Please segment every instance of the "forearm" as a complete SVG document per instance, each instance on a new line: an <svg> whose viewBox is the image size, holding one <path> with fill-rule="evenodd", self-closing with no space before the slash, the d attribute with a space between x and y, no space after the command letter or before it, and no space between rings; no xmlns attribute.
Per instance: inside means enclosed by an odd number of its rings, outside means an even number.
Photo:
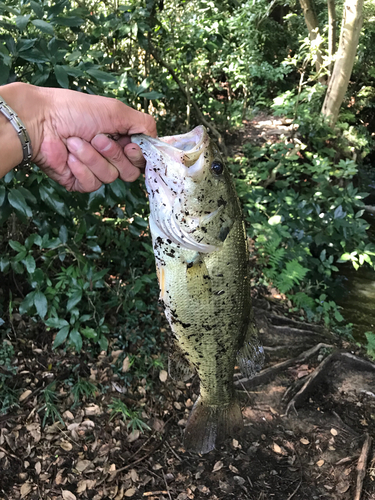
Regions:
<svg viewBox="0 0 375 500"><path fill-rule="evenodd" d="M38 88L26 84L18 83L0 86L0 95L5 101L17 114L24 124L31 138L31 144L34 149L34 154L38 136L38 122L43 118L42 99ZM0 178L22 162L23 156L21 142L14 128L8 119L0 112Z"/></svg>

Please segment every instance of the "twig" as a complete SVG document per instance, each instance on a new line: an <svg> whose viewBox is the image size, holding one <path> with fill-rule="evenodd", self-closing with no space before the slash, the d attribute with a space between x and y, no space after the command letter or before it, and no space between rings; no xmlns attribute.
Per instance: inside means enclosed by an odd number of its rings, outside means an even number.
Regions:
<svg viewBox="0 0 375 500"><path fill-rule="evenodd" d="M362 449L361 454L358 461L357 470L357 482L354 500L360 500L361 498L363 483L366 473L366 467L372 441L372 438L366 432L365 436L365 440Z"/></svg>
<svg viewBox="0 0 375 500"><path fill-rule="evenodd" d="M331 348L334 346L322 343L320 343L296 357L274 365L261 371L252 378L251 379L245 378L239 380L235 382L235 386L241 385L242 387L251 388L265 383L275 376L276 374L294 364L303 362L310 358L315 354L322 348Z"/></svg>
<svg viewBox="0 0 375 500"><path fill-rule="evenodd" d="M213 134L218 140L219 144L223 150L223 152L226 156L226 150L225 145L223 139L221 135L214 125L205 118L203 114L195 100L187 90L185 85L181 81L177 75L173 67L166 62L161 56L159 52L155 46L149 40L149 48L150 52L156 61L162 66L167 69L170 74L174 80L177 84L179 88L184 95L190 102L194 108L197 115L202 124L209 128Z"/></svg>
<svg viewBox="0 0 375 500"><path fill-rule="evenodd" d="M302 464L299 456L295 449L294 452L295 452L299 463L300 471L300 477L299 482L296 488L295 489L287 499L287 500L291 500L297 492L299 489L302 483L303 474L302 471Z"/></svg>
<svg viewBox="0 0 375 500"><path fill-rule="evenodd" d="M164 471L162 470L163 477L166 488L168 495L169 499L172 500L172 499L169 489L166 479Z"/></svg>
<svg viewBox="0 0 375 500"><path fill-rule="evenodd" d="M182 460L180 456L175 452L167 440L166 444L167 446L177 459L182 462Z"/></svg>

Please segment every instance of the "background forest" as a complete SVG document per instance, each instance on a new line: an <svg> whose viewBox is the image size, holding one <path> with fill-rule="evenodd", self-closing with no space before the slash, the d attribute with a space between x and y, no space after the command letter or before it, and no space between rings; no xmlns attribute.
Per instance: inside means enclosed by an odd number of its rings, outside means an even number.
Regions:
<svg viewBox="0 0 375 500"><path fill-rule="evenodd" d="M279 0L223 1L196 0L96 1L7 1L0 1L0 84L19 81L114 97L156 117L159 135L182 133L203 122L227 154L242 202L253 250L253 282L261 291L273 286L305 320L323 321L331 327L340 326L343 333L350 334L336 301L340 280L339 266L346 262L356 267L375 265L375 248L369 238L364 201L375 180L372 167L375 126L375 1L347 2L364 20L355 21L359 41L354 40L353 69L345 67L349 82L339 114L327 113L327 89L332 91L332 75L344 6L343 2ZM88 195L68 193L35 167L27 171L14 169L0 183L0 321L1 325L0 364L9 367L14 352L6 339L16 335L34 339L35 333L58 348L98 352L119 349L128 367L121 375L126 384L166 367L160 340L163 319L157 303L158 293L148 227L148 205L142 179L129 185L119 180ZM239 155L232 147L241 130L260 113L279 116L295 126L289 138L244 143ZM8 375L0 374L1 412L17 401L17 393L5 388ZM369 331L358 339L367 345L369 353L375 355L375 336ZM77 396L96 389L88 385L77 389ZM45 402L46 417L53 416L53 405ZM67 383L77 388L77 378Z"/></svg>

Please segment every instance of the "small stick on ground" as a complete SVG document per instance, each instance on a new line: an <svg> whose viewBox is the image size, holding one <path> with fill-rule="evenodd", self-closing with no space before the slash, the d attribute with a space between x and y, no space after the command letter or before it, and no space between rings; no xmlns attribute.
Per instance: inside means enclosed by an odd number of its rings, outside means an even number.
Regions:
<svg viewBox="0 0 375 500"><path fill-rule="evenodd" d="M286 411L287 416L289 411L299 405L300 402L304 400L317 382L324 374L324 373L332 362L334 360L338 357L338 352L334 352L323 360L313 373L311 373L302 387L297 393L290 401L287 406Z"/></svg>
<svg viewBox="0 0 375 500"><path fill-rule="evenodd" d="M365 436L365 440L362 449L361 454L358 461L357 470L357 482L355 495L354 500L360 500L362 492L363 487L363 483L366 473L366 468L372 441L372 438L366 432Z"/></svg>
<svg viewBox="0 0 375 500"><path fill-rule="evenodd" d="M266 383L273 378L278 373L282 371L292 365L298 363L303 363L314 355L322 348L332 348L333 346L324 343L320 343L308 350L303 352L298 356L294 358L289 359L285 361L274 365L261 371L252 378L251 379L245 378L235 381L235 386L241 386L248 389Z"/></svg>

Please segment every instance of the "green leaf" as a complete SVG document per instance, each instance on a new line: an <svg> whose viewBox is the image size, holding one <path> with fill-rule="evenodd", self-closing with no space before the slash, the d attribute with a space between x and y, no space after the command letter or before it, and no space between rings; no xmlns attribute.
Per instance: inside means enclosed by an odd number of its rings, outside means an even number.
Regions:
<svg viewBox="0 0 375 500"><path fill-rule="evenodd" d="M82 297L82 290L75 290L69 298L67 304L67 311L69 311L76 305L81 301Z"/></svg>
<svg viewBox="0 0 375 500"><path fill-rule="evenodd" d="M107 338L103 335L102 334L99 340L99 344L101 351L107 351L108 347L108 342Z"/></svg>
<svg viewBox="0 0 375 500"><path fill-rule="evenodd" d="M24 314L28 313L33 306L34 304L34 297L36 293L37 292L33 291L26 295L19 307L19 312L20 314Z"/></svg>
<svg viewBox="0 0 375 500"><path fill-rule="evenodd" d="M38 20L33 20L31 21L34 26L39 29L43 32L45 33L53 36L54 34L54 29L52 25L50 23L40 19L36 19Z"/></svg>
<svg viewBox="0 0 375 500"><path fill-rule="evenodd" d="M90 69L86 70L86 72L95 79L103 83L109 83L114 82L117 80L117 76L97 69Z"/></svg>
<svg viewBox="0 0 375 500"><path fill-rule="evenodd" d="M69 326L69 324L65 319L59 318L48 318L45 322L46 326L53 328L60 329L66 326Z"/></svg>
<svg viewBox="0 0 375 500"><path fill-rule="evenodd" d="M123 201L126 199L127 193L127 188L125 182L120 179L116 179L115 181L110 184L109 183L109 188L119 201Z"/></svg>
<svg viewBox="0 0 375 500"><path fill-rule="evenodd" d="M36 266L35 260L32 255L28 255L24 261L23 262L27 270L30 274L34 273Z"/></svg>
<svg viewBox="0 0 375 500"><path fill-rule="evenodd" d="M31 48L31 49L23 51L23 52L19 54L19 57L27 61L35 63L44 63L49 62L49 58L38 49L34 48Z"/></svg>
<svg viewBox="0 0 375 500"><path fill-rule="evenodd" d="M19 30L22 32L24 31L30 19L31 15L29 14L30 15L21 16L17 16L15 19L15 23Z"/></svg>
<svg viewBox="0 0 375 500"><path fill-rule="evenodd" d="M62 327L57 334L53 343L52 348L54 349L61 345L64 342L68 336L70 330L70 326L68 325L63 327Z"/></svg>
<svg viewBox="0 0 375 500"><path fill-rule="evenodd" d="M5 65L1 60L0 62L0 85L4 85L8 83L9 73L10 75L10 70L9 66Z"/></svg>
<svg viewBox="0 0 375 500"><path fill-rule="evenodd" d="M34 304L36 308L37 312L42 319L44 318L47 313L48 309L48 305L47 300L45 296L42 292L38 291L36 292L35 293L34 300Z"/></svg>
<svg viewBox="0 0 375 500"><path fill-rule="evenodd" d="M97 338L97 334L96 332L93 328L87 327L82 329L81 330L82 335L86 337L87 338L91 339L95 339Z"/></svg>
<svg viewBox="0 0 375 500"><path fill-rule="evenodd" d="M65 204L60 198L53 187L48 185L41 185L39 188L39 192L42 199L46 204L56 212L67 217L70 215L68 208Z"/></svg>
<svg viewBox="0 0 375 500"><path fill-rule="evenodd" d="M31 8L32 8L35 13L40 19L43 18L44 12L44 11L41 5L37 2L33 0L31 0L30 3Z"/></svg>
<svg viewBox="0 0 375 500"><path fill-rule="evenodd" d="M63 244L67 243L68 237L68 230L66 226L64 225L63 224L60 228L59 233L59 238Z"/></svg>
<svg viewBox="0 0 375 500"><path fill-rule="evenodd" d="M6 273L9 271L10 265L10 261L8 257L3 256L1 257L0 258L0 271L5 274Z"/></svg>
<svg viewBox="0 0 375 500"><path fill-rule="evenodd" d="M154 99L159 99L165 97L165 95L159 92L155 91L151 91L149 92L143 92L138 96L143 97L151 100Z"/></svg>
<svg viewBox="0 0 375 500"><path fill-rule="evenodd" d="M19 10L12 7L0 1L0 11L5 11L13 13L11 14L19 15L20 13L20 11Z"/></svg>
<svg viewBox="0 0 375 500"><path fill-rule="evenodd" d="M26 251L26 247L17 241L13 240L9 240L9 242L8 242L12 249L18 252Z"/></svg>
<svg viewBox="0 0 375 500"><path fill-rule="evenodd" d="M76 16L70 16L64 17L60 16L58 17L54 17L52 21L55 25L65 26L72 27L78 27L82 25L85 21L81 18Z"/></svg>
<svg viewBox="0 0 375 500"><path fill-rule="evenodd" d="M12 207L22 215L26 216L27 217L32 217L33 214L24 197L17 189L13 188L9 191L8 198L9 202Z"/></svg>
<svg viewBox="0 0 375 500"><path fill-rule="evenodd" d="M42 239L40 235L35 233L32 233L25 241L25 245L27 249L30 249L34 244L40 247L42 243Z"/></svg>
<svg viewBox="0 0 375 500"><path fill-rule="evenodd" d="M69 339L74 346L77 352L80 352L82 348L83 340L82 342L82 337L78 330L75 328L73 328L70 333L69 338Z"/></svg>
<svg viewBox="0 0 375 500"><path fill-rule="evenodd" d="M63 66L61 65L55 65L54 68L56 78L60 86L64 88L69 88L69 80L68 75Z"/></svg>

